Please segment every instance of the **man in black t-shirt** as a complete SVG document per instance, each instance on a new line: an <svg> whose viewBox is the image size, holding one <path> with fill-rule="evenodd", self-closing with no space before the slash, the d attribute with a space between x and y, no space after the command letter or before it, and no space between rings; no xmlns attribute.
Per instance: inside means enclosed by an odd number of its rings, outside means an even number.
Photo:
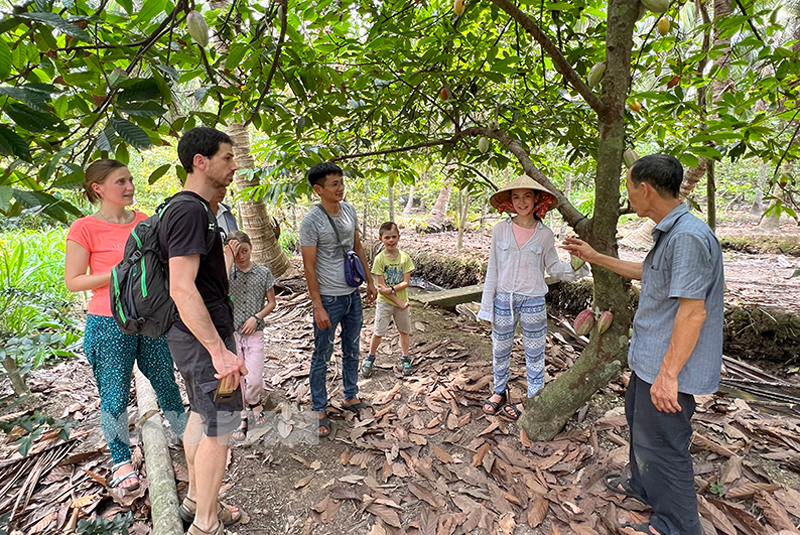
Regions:
<svg viewBox="0 0 800 535"><path fill-rule="evenodd" d="M160 237L162 249L168 261L170 295L176 304L180 317L167 334L171 354L183 377L190 403L190 414L183 440L189 475L189 490L179 510L181 519L193 522L188 532L192 535L214 534L223 535L225 525L232 525L240 520L242 514L237 508L218 503L217 499L226 467L230 434L238 427L243 403L239 384L241 376L247 373L245 366L237 357L233 340L233 318L229 292L226 261L221 237L217 231L209 201L217 197L230 184L236 169L230 136L211 128L200 127L188 131L178 143L178 156L188 175L183 190L178 195L192 196L197 202L185 202L174 204L163 214ZM221 382L233 385L235 391L231 400L220 402L215 400L215 393Z"/></svg>

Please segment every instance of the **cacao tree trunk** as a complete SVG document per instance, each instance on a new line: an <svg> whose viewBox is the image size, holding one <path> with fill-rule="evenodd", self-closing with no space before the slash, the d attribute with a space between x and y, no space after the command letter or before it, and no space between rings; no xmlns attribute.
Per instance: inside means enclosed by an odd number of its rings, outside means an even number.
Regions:
<svg viewBox="0 0 800 535"><path fill-rule="evenodd" d="M755 191L755 198L752 206L750 212L753 215L761 216L763 213L763 189L767 182L767 164L762 161L761 163L759 177Z"/></svg>
<svg viewBox="0 0 800 535"><path fill-rule="evenodd" d="M709 160L707 167L707 224L714 232L716 224L716 185L715 164L714 160Z"/></svg>
<svg viewBox="0 0 800 535"><path fill-rule="evenodd" d="M780 213L774 213L764 217L760 220L759 229L771 231L779 229L780 225ZM772 196L777 199L781 198L781 187L777 184L773 187ZM774 200L771 205L775 203Z"/></svg>
<svg viewBox="0 0 800 535"><path fill-rule="evenodd" d="M466 222L470 197L470 192L459 190L458 201L459 199L459 215L458 228L457 247L457 251L461 252L463 244L463 238Z"/></svg>
<svg viewBox="0 0 800 535"><path fill-rule="evenodd" d="M251 239L253 260L259 264L268 266L277 279L288 271L291 265L278 240L272 220L268 214L265 203L261 200L255 200L251 198L244 198L239 203L239 210L244 230ZM226 130L233 141L235 157L241 170L254 169L254 161L250 153L251 148L249 134L246 127L239 123L232 123ZM258 179L250 178L244 173L236 173L236 187L239 191L259 185Z"/></svg>
<svg viewBox="0 0 800 535"><path fill-rule="evenodd" d="M564 194L569 201L573 176L571 173L568 173L565 180ZM567 225L566 221L562 219L562 222L559 233L559 239L563 240L566 236L567 230Z"/></svg>
<svg viewBox="0 0 800 535"><path fill-rule="evenodd" d="M445 182L433 207L428 216L427 223L428 227L436 231L441 231L444 227L447 209L452 189L452 178L448 178Z"/></svg>
<svg viewBox="0 0 800 535"><path fill-rule="evenodd" d="M389 221L393 222L396 220L395 215L395 200L393 179L390 178L387 185L388 190L387 195L388 193L389 217Z"/></svg>
<svg viewBox="0 0 800 535"><path fill-rule="evenodd" d="M557 434L573 414L627 364L628 332L633 316L629 292L630 281L608 270L594 266L594 307L614 311L614 321L608 331L599 337L596 329L591 333L590 343L573 366L524 403L524 411L518 423L532 440L548 440ZM626 124L624 117L625 101L630 87L632 36L639 9L639 0L609 0L607 11L606 70L602 85L603 112L597 115L600 135L595 182L595 210L588 232L584 231L582 236L599 252L614 256L618 256L616 238L619 215L620 181Z"/></svg>
<svg viewBox="0 0 800 535"><path fill-rule="evenodd" d="M411 214L413 208L414 200L414 195L415 187L413 183L410 187L407 200L404 208L402 214L407 215Z"/></svg>

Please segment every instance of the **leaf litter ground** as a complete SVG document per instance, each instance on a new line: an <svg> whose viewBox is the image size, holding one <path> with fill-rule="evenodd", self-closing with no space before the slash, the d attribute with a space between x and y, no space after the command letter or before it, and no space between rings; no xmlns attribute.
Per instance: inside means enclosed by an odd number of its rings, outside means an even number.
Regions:
<svg viewBox="0 0 800 535"><path fill-rule="evenodd" d="M628 455L622 397L629 374L623 374L586 404L552 442L531 443L515 425L483 414L481 407L491 388L491 343L487 334L470 316L413 308L412 356L417 364L414 376L402 378L396 333L385 337L372 379L359 381L364 399L375 406L376 416L358 417L342 409L339 351L329 372L329 394L334 432L321 442L314 438L308 384L309 357L314 345L307 294L279 298L279 307L266 334L268 360L265 373L268 425L252 430L245 444L234 448L222 496L248 511L249 523L235 527L237 533L339 534L568 533L614 533L621 522L646 519L649 509L604 489L602 474L624 469ZM86 517L132 511L136 519L132 534L150 534L146 468L142 466L142 487L134 493L110 492L103 486L111 462L99 429L98 404L89 367L81 359L34 372L29 382L35 395L20 403L3 402L3 422L38 410L79 421L69 442L47 432L38 437L27 459L20 459L15 442L27 434L20 427L0 439L0 515L13 511L18 533L65 533ZM704 532L731 534L796 533L800 514L800 436L796 374L780 386L790 394L785 403L757 404L728 397L699 397L692 448ZM572 364L582 347L558 318L551 318L546 357L548 382ZM519 401L526 391L521 346L516 342L511 384L511 401ZM186 473L181 451L172 449L179 493L185 492ZM453 237L444 234L422 237L425 247L452 247ZM372 309L366 309L362 348L370 342ZM752 373L728 363L732 377L753 378ZM141 464L141 450L133 431L134 463ZM765 260L785 270L775 254ZM129 421L133 428L138 420L132 406ZM728 272L728 284L737 289L737 279ZM751 261L764 262L764 258L747 255ZM755 374L761 382L776 379Z"/></svg>

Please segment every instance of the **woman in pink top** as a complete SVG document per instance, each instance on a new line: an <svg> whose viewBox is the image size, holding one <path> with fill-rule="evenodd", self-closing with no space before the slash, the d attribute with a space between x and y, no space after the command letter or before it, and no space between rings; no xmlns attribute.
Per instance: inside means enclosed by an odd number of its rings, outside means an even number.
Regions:
<svg viewBox="0 0 800 535"><path fill-rule="evenodd" d="M558 279L572 281L589 274L588 266L574 272L569 263L561 263L556 252L553 232L541 222L547 211L556 206L556 198L529 176L523 175L493 195L489 201L498 211L516 213L515 217L498 223L494 228L479 318L492 324L494 388L492 396L484 402L483 412L514 421L522 414L522 404L505 404L507 400L507 385L510 373L510 360L516 325L521 324L527 371L527 396L532 397L544 386L545 366L544 358L547 328L547 316L544 296L548 290L545 280L545 271Z"/></svg>
<svg viewBox="0 0 800 535"><path fill-rule="evenodd" d="M93 162L86 170L83 186L90 202L99 204L98 212L73 222L67 235L65 269L65 285L72 292L92 290L92 296L88 308L84 340L84 351L94 373L100 397L101 423L114 463L107 481L108 486L131 490L139 488L139 477L131 463L127 410L134 360L153 385L164 413L175 433L181 437L185 424L185 413L179 390L174 378L173 363L165 337L154 339L139 335L127 335L120 330L111 314L109 289L111 269L122 260L127 239L136 224L148 217L143 213L126 208L133 204L134 188L131 175L126 166L117 160L104 159Z"/></svg>

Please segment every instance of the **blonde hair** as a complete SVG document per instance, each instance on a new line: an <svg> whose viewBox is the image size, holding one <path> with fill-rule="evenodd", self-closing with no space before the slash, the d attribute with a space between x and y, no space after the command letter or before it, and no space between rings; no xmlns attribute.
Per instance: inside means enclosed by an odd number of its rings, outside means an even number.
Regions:
<svg viewBox="0 0 800 535"><path fill-rule="evenodd" d="M117 169L126 167L126 165L119 161L114 159L101 159L94 162L87 167L85 171L85 177L82 183L86 197L93 204L101 200L100 196L92 189L92 184L103 184L110 174Z"/></svg>

